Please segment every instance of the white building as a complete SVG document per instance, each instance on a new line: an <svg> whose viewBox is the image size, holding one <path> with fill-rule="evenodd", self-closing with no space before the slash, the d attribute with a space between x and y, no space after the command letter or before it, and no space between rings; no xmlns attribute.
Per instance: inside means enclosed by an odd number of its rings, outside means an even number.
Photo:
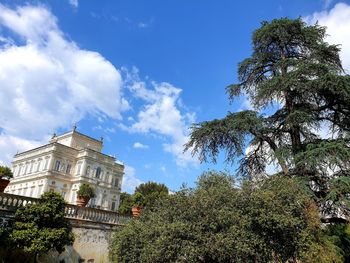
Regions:
<svg viewBox="0 0 350 263"><path fill-rule="evenodd" d="M39 197L44 191L54 190L60 193L69 204L76 204L76 193L82 183L87 183L91 185L95 188L96 197L90 200L88 206L109 210L117 210L119 204L119 200L122 180L124 172L124 165L116 160L115 158L101 153L103 141L95 139L80 133L75 129L62 135L58 136L54 135L49 143L40 147L20 153L16 154L12 163L12 168L14 176L9 185L5 190L7 193L32 197Z"/></svg>

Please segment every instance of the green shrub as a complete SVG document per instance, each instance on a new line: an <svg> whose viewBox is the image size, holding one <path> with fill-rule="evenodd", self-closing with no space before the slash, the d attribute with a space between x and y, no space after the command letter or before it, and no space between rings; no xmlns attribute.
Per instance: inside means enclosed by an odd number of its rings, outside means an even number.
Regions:
<svg viewBox="0 0 350 263"><path fill-rule="evenodd" d="M0 166L0 179L8 179L13 178L13 174L10 168L6 166Z"/></svg>
<svg viewBox="0 0 350 263"><path fill-rule="evenodd" d="M88 184L82 183L84 184L81 184L78 191L77 192L77 196L80 197L89 198L93 198L97 195L95 195L95 191L93 187Z"/></svg>

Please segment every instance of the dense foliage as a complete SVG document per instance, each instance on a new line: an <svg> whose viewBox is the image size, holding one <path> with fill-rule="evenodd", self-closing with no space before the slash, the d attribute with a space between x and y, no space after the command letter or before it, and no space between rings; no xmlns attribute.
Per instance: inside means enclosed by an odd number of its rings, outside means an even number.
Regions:
<svg viewBox="0 0 350 263"><path fill-rule="evenodd" d="M158 201L158 200L163 198L167 196L169 191L167 187L163 184L158 183L154 182L141 183L135 190L135 193L131 195L125 192L121 193L120 199L119 212L124 213L130 214L133 206L140 206L150 208L154 206Z"/></svg>
<svg viewBox="0 0 350 263"><path fill-rule="evenodd" d="M52 249L56 250L60 253L64 251L64 246L73 244L74 238L71 227L68 220L64 218L65 201L60 194L50 190L42 195L39 202L35 204L28 204L16 211L13 228L9 236L12 248L17 248L34 257L35 259L38 254L45 253Z"/></svg>
<svg viewBox="0 0 350 263"><path fill-rule="evenodd" d="M285 262L289 259L293 262L298 258L305 262L342 262L342 252L325 234L321 228L320 221L316 205L312 199L307 195L302 183L293 179L276 176L264 181L255 183L245 182L242 188L236 188L232 177L223 173L207 172L200 177L195 188L185 188L178 192L165 198L152 209L144 211L140 218L133 221L114 235L110 250L110 254L112 262L242 262Z"/></svg>
<svg viewBox="0 0 350 263"><path fill-rule="evenodd" d="M132 196L132 206L137 207L144 207L145 203L145 197L139 192L135 192Z"/></svg>
<svg viewBox="0 0 350 263"><path fill-rule="evenodd" d="M95 191L93 187L88 184L84 183L82 184L81 184L78 191L77 192L77 196L79 197L90 198L94 198L95 196Z"/></svg>
<svg viewBox="0 0 350 263"><path fill-rule="evenodd" d="M145 207L149 207L154 206L158 199L160 199L168 195L169 191L167 187L163 184L158 183L150 181L150 182L140 184L135 190L135 194L138 193L142 194L144 197L144 205Z"/></svg>
<svg viewBox="0 0 350 263"><path fill-rule="evenodd" d="M6 166L0 166L0 179L9 179L13 177L13 174L10 168Z"/></svg>
<svg viewBox="0 0 350 263"><path fill-rule="evenodd" d="M261 27L254 32L252 42L253 54L239 64L238 73L239 83L229 86L227 90L231 100L241 95L247 94L254 109L231 113L222 119L203 122L193 126L190 140L186 146L187 150L191 149L194 154L199 154L200 161L215 160L220 150L225 150L227 154L227 161L232 161L236 158L241 158L238 174L250 178L259 177L265 173L266 165L273 163L279 167L280 174L290 177L302 177L313 192L318 206L322 211L324 222L346 222L349 215L350 171L350 77L343 70L339 56L340 46L325 43L326 29L318 25L308 25L300 19L293 20L285 18L262 23ZM248 144L248 151L244 152Z"/></svg>
<svg viewBox="0 0 350 263"><path fill-rule="evenodd" d="M119 212L123 214L131 214L131 210L133 205L132 195L128 193L124 192L123 191L120 195L120 202L119 206L118 211Z"/></svg>

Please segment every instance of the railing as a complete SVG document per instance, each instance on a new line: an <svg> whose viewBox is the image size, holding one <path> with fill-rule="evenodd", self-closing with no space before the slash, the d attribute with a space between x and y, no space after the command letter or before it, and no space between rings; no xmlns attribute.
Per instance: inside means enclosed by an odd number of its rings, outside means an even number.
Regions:
<svg viewBox="0 0 350 263"><path fill-rule="evenodd" d="M67 204L65 208L65 217L69 219L81 220L86 221L116 225L123 225L130 221L132 217L128 215L124 215L117 212L110 211L93 208L82 207L74 205ZM36 203L40 202L40 199L22 196L9 194L5 193L0 193L0 209L15 212L18 208L30 203Z"/></svg>
<svg viewBox="0 0 350 263"><path fill-rule="evenodd" d="M10 194L2 193L0 193L0 209L3 209L11 211L16 211L17 209L18 208L30 203L35 203L39 202L39 199L35 198L28 197Z"/></svg>
<svg viewBox="0 0 350 263"><path fill-rule="evenodd" d="M108 211L109 210L104 210L93 208L82 207L68 204L65 209L65 216L66 218L83 220L88 221L97 222L101 222L109 224L118 225L123 225L127 223L131 218L131 216L119 214L118 212Z"/></svg>

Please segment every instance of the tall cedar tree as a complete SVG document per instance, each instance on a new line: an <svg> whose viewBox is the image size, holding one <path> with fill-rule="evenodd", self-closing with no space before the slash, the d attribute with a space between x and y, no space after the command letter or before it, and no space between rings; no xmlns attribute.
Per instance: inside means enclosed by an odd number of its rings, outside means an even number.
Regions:
<svg viewBox="0 0 350 263"><path fill-rule="evenodd" d="M272 162L280 166L280 174L288 176L300 176L307 182L324 214L323 221L342 221L349 216L350 166L349 132L350 128L350 76L344 72L339 56L340 46L325 43L326 28L318 25L308 25L300 19L293 20L284 18L263 23L254 33L252 40L253 54L239 64L238 73L239 83L226 87L231 101L236 97L247 93L254 109L231 113L222 119L203 122L192 126L191 137L184 150L191 149L193 154L198 154L201 161L215 161L220 150L226 150L227 162L232 162L236 157L241 158L238 174L247 177L252 177L264 174L266 165ZM276 111L270 115L260 114L267 107ZM328 138L319 136L327 128ZM243 153L248 141L248 153Z"/></svg>

